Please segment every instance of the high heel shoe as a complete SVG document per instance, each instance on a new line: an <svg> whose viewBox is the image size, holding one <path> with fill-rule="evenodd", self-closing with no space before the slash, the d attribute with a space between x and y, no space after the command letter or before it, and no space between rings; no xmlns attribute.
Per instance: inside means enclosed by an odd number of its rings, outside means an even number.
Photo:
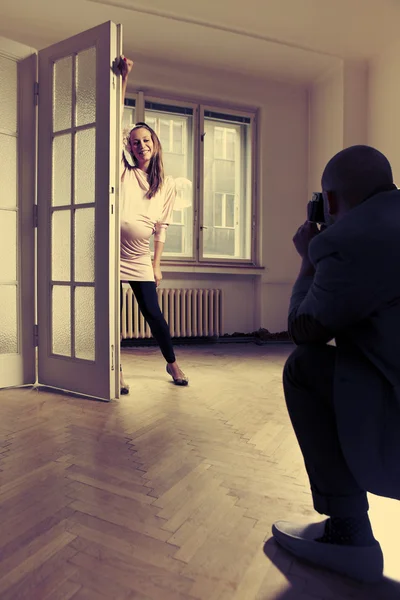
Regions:
<svg viewBox="0 0 400 600"><path fill-rule="evenodd" d="M123 395L128 395L130 391L129 385L125 384L123 385L120 384L120 394ZM122 365L120 365L120 373L122 373Z"/></svg>
<svg viewBox="0 0 400 600"><path fill-rule="evenodd" d="M187 386L189 382L189 380L183 372L181 370L182 377L180 378L174 378L170 369L169 364L166 365L166 370L168 374L172 377L174 384L178 386Z"/></svg>

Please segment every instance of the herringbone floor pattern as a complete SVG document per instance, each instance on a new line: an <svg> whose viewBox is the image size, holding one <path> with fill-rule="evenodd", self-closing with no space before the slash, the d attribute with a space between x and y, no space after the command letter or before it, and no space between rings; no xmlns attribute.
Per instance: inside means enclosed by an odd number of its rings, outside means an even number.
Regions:
<svg viewBox="0 0 400 600"><path fill-rule="evenodd" d="M270 541L267 559L262 550L264 539L269 537L272 522L278 518L305 521L315 519L302 460L285 409L281 386L281 371L290 346L229 345L179 349L180 363L191 379L189 388L177 388L168 381L158 349L124 351L123 361L132 394L112 404L101 403L35 390L8 390L0 393L0 594L1 600L192 600L328 600L367 599L380 600L400 598L400 560L396 542L400 537L397 503L372 498L372 519L386 554L388 579L379 586L366 588L297 562Z"/></svg>

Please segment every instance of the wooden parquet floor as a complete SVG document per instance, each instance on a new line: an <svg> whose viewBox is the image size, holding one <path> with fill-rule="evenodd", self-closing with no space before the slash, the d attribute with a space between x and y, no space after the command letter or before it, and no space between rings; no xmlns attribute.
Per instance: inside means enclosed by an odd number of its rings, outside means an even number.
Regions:
<svg viewBox="0 0 400 600"><path fill-rule="evenodd" d="M331 600L363 599L380 600L400 598L399 518L398 503L371 497L371 518L386 555L386 580L378 586L364 587L296 561L269 540L268 558L262 551L263 541L269 538L272 522L277 519L308 521L321 518L314 513L302 459L287 416L281 386L281 371L291 346L255 346L247 344L178 348L180 363L191 379L189 388L177 388L168 380L158 348L128 350L123 353L123 363L132 394L117 402L106 404L35 390L3 390L0 394L0 600Z"/></svg>

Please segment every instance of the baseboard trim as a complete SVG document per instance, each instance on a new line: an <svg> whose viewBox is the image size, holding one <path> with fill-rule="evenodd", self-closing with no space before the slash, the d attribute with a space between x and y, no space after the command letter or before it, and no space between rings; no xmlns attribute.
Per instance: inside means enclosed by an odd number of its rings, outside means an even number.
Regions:
<svg viewBox="0 0 400 600"><path fill-rule="evenodd" d="M272 337L269 339L261 339L255 336L230 336L216 337L206 337L172 338L174 346L185 345L195 345L199 346L221 344L247 344L252 343L260 346L269 345L293 345L292 340L278 339ZM153 338L142 338L138 339L124 339L121 343L121 347L151 347L159 345Z"/></svg>

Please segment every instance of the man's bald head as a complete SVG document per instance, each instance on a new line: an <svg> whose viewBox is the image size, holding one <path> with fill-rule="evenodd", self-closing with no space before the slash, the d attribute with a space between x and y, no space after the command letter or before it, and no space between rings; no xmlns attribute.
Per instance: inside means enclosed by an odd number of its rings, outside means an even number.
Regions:
<svg viewBox="0 0 400 600"><path fill-rule="evenodd" d="M338 201L345 203L349 208L353 207L379 191L383 191L386 186L388 190L393 183L393 176L391 166L387 158L379 151L371 147L363 145L358 145L342 150L331 159L326 166L322 178L322 187L324 192L331 192L336 196Z"/></svg>

